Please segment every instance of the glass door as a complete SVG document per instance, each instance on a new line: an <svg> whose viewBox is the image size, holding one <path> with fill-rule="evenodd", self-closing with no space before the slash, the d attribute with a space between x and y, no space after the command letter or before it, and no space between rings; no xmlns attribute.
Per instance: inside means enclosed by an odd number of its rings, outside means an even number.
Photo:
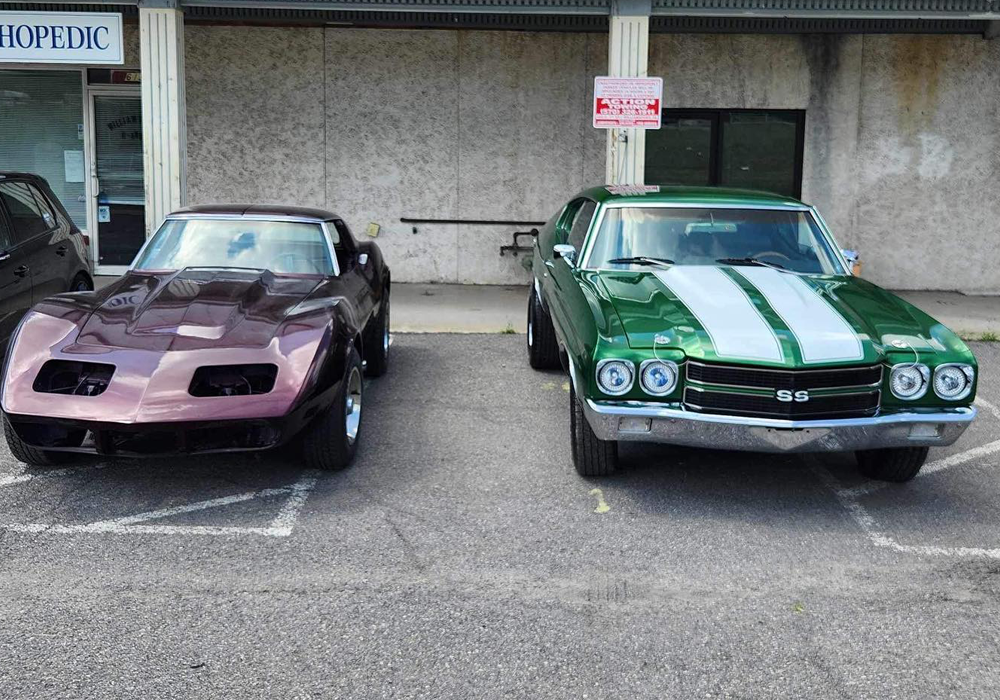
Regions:
<svg viewBox="0 0 1000 700"><path fill-rule="evenodd" d="M97 274L121 274L132 261L145 239L145 225L141 101L138 95L119 92L101 93L91 92L95 179L96 215L95 258Z"/></svg>

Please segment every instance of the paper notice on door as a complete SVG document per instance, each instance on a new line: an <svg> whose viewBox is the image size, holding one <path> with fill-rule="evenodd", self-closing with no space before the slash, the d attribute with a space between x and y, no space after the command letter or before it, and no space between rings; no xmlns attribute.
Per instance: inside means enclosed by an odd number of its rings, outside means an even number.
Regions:
<svg viewBox="0 0 1000 700"><path fill-rule="evenodd" d="M64 150L65 183L80 183L84 182L84 155L83 151L73 150Z"/></svg>

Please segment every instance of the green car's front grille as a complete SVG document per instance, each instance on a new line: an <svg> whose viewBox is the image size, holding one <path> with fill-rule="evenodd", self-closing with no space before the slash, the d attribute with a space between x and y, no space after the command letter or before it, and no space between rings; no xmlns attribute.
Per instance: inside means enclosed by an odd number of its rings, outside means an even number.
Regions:
<svg viewBox="0 0 1000 700"><path fill-rule="evenodd" d="M880 385L882 378L882 365L816 370L774 370L751 367L705 364L688 360L686 364L686 378L690 382L736 387L761 388L780 390L805 390Z"/></svg>
<svg viewBox="0 0 1000 700"><path fill-rule="evenodd" d="M704 390L690 386L685 389L685 403L688 408L705 412L715 412L781 418L807 419L861 417L873 415L879 409L880 393L878 389L859 393L829 394L812 397L805 401L781 401L777 397L759 394L731 393L722 391Z"/></svg>

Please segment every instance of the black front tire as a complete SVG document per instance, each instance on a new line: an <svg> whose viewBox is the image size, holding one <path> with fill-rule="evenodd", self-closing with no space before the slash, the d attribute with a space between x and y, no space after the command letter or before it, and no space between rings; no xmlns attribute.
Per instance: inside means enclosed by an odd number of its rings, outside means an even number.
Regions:
<svg viewBox="0 0 1000 700"><path fill-rule="evenodd" d="M366 375L374 377L378 377L384 375L388 367L390 317L389 313L390 309L388 291L383 301L377 318L370 333L370 337L365 340L366 360Z"/></svg>
<svg viewBox="0 0 1000 700"><path fill-rule="evenodd" d="M14 458L21 462L34 466L44 467L64 464L72 458L72 454L60 452L43 450L32 446L21 440L12 427L8 415L4 412L2 418L4 434L9 448ZM80 436L79 443L82 444L85 435L84 431Z"/></svg>
<svg viewBox="0 0 1000 700"><path fill-rule="evenodd" d="M360 437L362 394L364 385L362 363L356 349L351 348L344 377L332 405L306 428L302 437L302 451L305 462L308 468L325 471L340 471L349 466L354 458ZM353 437L349 434L350 426L349 419L353 410L357 410L357 420ZM350 397L354 403L347 402ZM351 396L356 391L356 398Z"/></svg>
<svg viewBox="0 0 1000 700"><path fill-rule="evenodd" d="M860 451L856 451L856 457L861 473L866 477L877 480L900 483L909 481L917 475L927 459L929 447L903 447Z"/></svg>
<svg viewBox="0 0 1000 700"><path fill-rule="evenodd" d="M570 394L570 419L572 454L575 469L581 476L590 477L609 476L618 469L618 441L606 441L597 437L585 417L580 401L571 385Z"/></svg>
<svg viewBox="0 0 1000 700"><path fill-rule="evenodd" d="M529 293L527 321L527 348L530 366L535 369L555 369L560 367L559 347L550 315L544 308L538 298L534 286Z"/></svg>

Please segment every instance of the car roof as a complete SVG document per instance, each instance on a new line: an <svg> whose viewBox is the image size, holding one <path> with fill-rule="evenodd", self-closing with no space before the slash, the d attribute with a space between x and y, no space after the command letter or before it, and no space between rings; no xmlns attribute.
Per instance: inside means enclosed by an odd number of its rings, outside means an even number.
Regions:
<svg viewBox="0 0 1000 700"><path fill-rule="evenodd" d="M576 196L589 198L601 203L614 202L633 203L637 205L656 203L688 203L707 206L718 205L723 206L746 205L750 206L801 207L807 206L800 201L794 198L767 192L745 189L716 187L662 186L622 186L606 185L586 189Z"/></svg>
<svg viewBox="0 0 1000 700"><path fill-rule="evenodd" d="M30 173L5 171L0 171L0 179L23 179L32 180L38 182L45 182L44 178L39 175Z"/></svg>
<svg viewBox="0 0 1000 700"><path fill-rule="evenodd" d="M173 212L168 216L202 214L218 216L290 217L309 220L322 221L337 220L343 218L332 212L320 209L276 204L211 204L187 207Z"/></svg>

